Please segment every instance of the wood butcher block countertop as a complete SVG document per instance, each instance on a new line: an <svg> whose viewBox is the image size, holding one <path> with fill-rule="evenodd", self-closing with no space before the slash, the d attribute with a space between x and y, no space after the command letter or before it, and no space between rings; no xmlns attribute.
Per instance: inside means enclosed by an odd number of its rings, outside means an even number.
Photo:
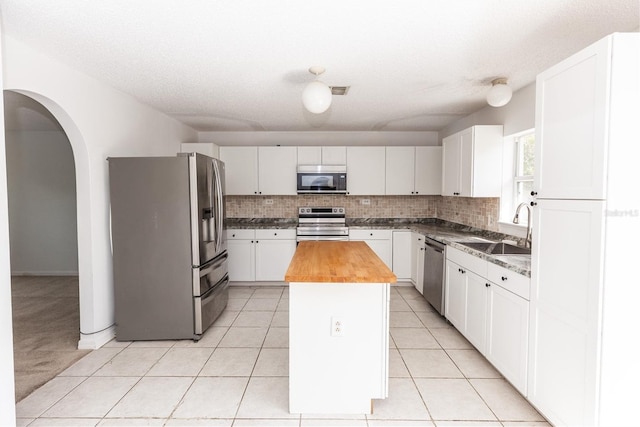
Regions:
<svg viewBox="0 0 640 427"><path fill-rule="evenodd" d="M359 241L304 241L299 243L285 276L285 282L316 282L339 283L394 283L398 280L393 273L365 242Z"/></svg>

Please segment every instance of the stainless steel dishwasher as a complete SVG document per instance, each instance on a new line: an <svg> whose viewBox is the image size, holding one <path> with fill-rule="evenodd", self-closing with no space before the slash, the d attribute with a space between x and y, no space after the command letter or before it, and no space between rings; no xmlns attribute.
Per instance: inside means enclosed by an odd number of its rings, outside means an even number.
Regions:
<svg viewBox="0 0 640 427"><path fill-rule="evenodd" d="M423 282L423 295L427 301L431 304L436 311L442 315L444 310L444 251L445 245L425 236L425 252Z"/></svg>

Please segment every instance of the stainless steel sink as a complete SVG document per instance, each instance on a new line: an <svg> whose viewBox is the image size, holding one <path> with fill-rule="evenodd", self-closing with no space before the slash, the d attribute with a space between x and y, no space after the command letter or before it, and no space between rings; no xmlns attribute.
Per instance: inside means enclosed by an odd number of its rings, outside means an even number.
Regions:
<svg viewBox="0 0 640 427"><path fill-rule="evenodd" d="M488 254L497 255L530 255L532 251L528 248L522 247L500 242L495 243L493 242L458 242L461 244L468 247L484 252Z"/></svg>

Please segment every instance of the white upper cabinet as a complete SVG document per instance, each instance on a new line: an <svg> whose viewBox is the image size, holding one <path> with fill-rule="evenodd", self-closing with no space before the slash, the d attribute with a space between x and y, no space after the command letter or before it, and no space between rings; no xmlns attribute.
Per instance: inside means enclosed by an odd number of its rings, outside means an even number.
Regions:
<svg viewBox="0 0 640 427"><path fill-rule="evenodd" d="M411 195L415 194L415 147L386 147L386 195Z"/></svg>
<svg viewBox="0 0 640 427"><path fill-rule="evenodd" d="M501 125L478 125L444 138L442 150L442 195L449 196L482 197L500 197L502 184L501 178L502 168L502 151L503 129Z"/></svg>
<svg viewBox="0 0 640 427"><path fill-rule="evenodd" d="M538 75L536 81L536 154L534 190L539 198L572 199L605 199L606 152L608 141L608 114L602 114L608 110L610 90L610 65L611 59L610 40L593 45L555 66Z"/></svg>
<svg viewBox="0 0 640 427"><path fill-rule="evenodd" d="M227 195L254 195L258 194L258 147L238 147L222 146L220 149L220 158L225 164L225 182Z"/></svg>
<svg viewBox="0 0 640 427"><path fill-rule="evenodd" d="M419 146L415 148L415 194L424 195L440 195L442 190L442 147L438 146Z"/></svg>
<svg viewBox="0 0 640 427"><path fill-rule="evenodd" d="M442 166L442 148L421 146L415 147L386 147L386 195L441 195Z"/></svg>
<svg viewBox="0 0 640 427"><path fill-rule="evenodd" d="M225 146L220 148L220 159L225 162L226 170L226 194L231 195L297 195L296 177L297 147L231 147Z"/></svg>
<svg viewBox="0 0 640 427"><path fill-rule="evenodd" d="M346 146L324 146L322 147L318 146L300 146L298 149L298 165L346 165Z"/></svg>
<svg viewBox="0 0 640 427"><path fill-rule="evenodd" d="M385 146L370 147L350 146L346 148L347 156L347 194L352 195L385 195Z"/></svg>
<svg viewBox="0 0 640 427"><path fill-rule="evenodd" d="M297 195L296 175L297 169L297 147L279 147L258 147L258 158L259 194L266 195Z"/></svg>

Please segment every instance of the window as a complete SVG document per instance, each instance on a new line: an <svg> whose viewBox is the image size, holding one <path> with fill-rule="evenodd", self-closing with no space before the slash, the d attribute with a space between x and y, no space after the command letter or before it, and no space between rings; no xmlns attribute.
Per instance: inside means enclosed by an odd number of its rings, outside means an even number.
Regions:
<svg viewBox="0 0 640 427"><path fill-rule="evenodd" d="M524 233L521 227L526 227L528 219L528 210L524 207L519 214L519 225L517 226L512 223L517 208L522 201L527 203L532 200L530 194L533 189L535 149L535 129L531 129L505 137L503 148L503 179L502 194L500 202L500 213L499 230L504 233L523 237Z"/></svg>
<svg viewBox="0 0 640 427"><path fill-rule="evenodd" d="M514 148L515 157L514 161L513 192L513 213L518 205L523 202L529 202L531 197L531 192L533 189L534 169L535 147L535 132L528 132L514 138L515 147ZM528 217L528 211L524 208L520 213L519 218L521 224L526 224Z"/></svg>

